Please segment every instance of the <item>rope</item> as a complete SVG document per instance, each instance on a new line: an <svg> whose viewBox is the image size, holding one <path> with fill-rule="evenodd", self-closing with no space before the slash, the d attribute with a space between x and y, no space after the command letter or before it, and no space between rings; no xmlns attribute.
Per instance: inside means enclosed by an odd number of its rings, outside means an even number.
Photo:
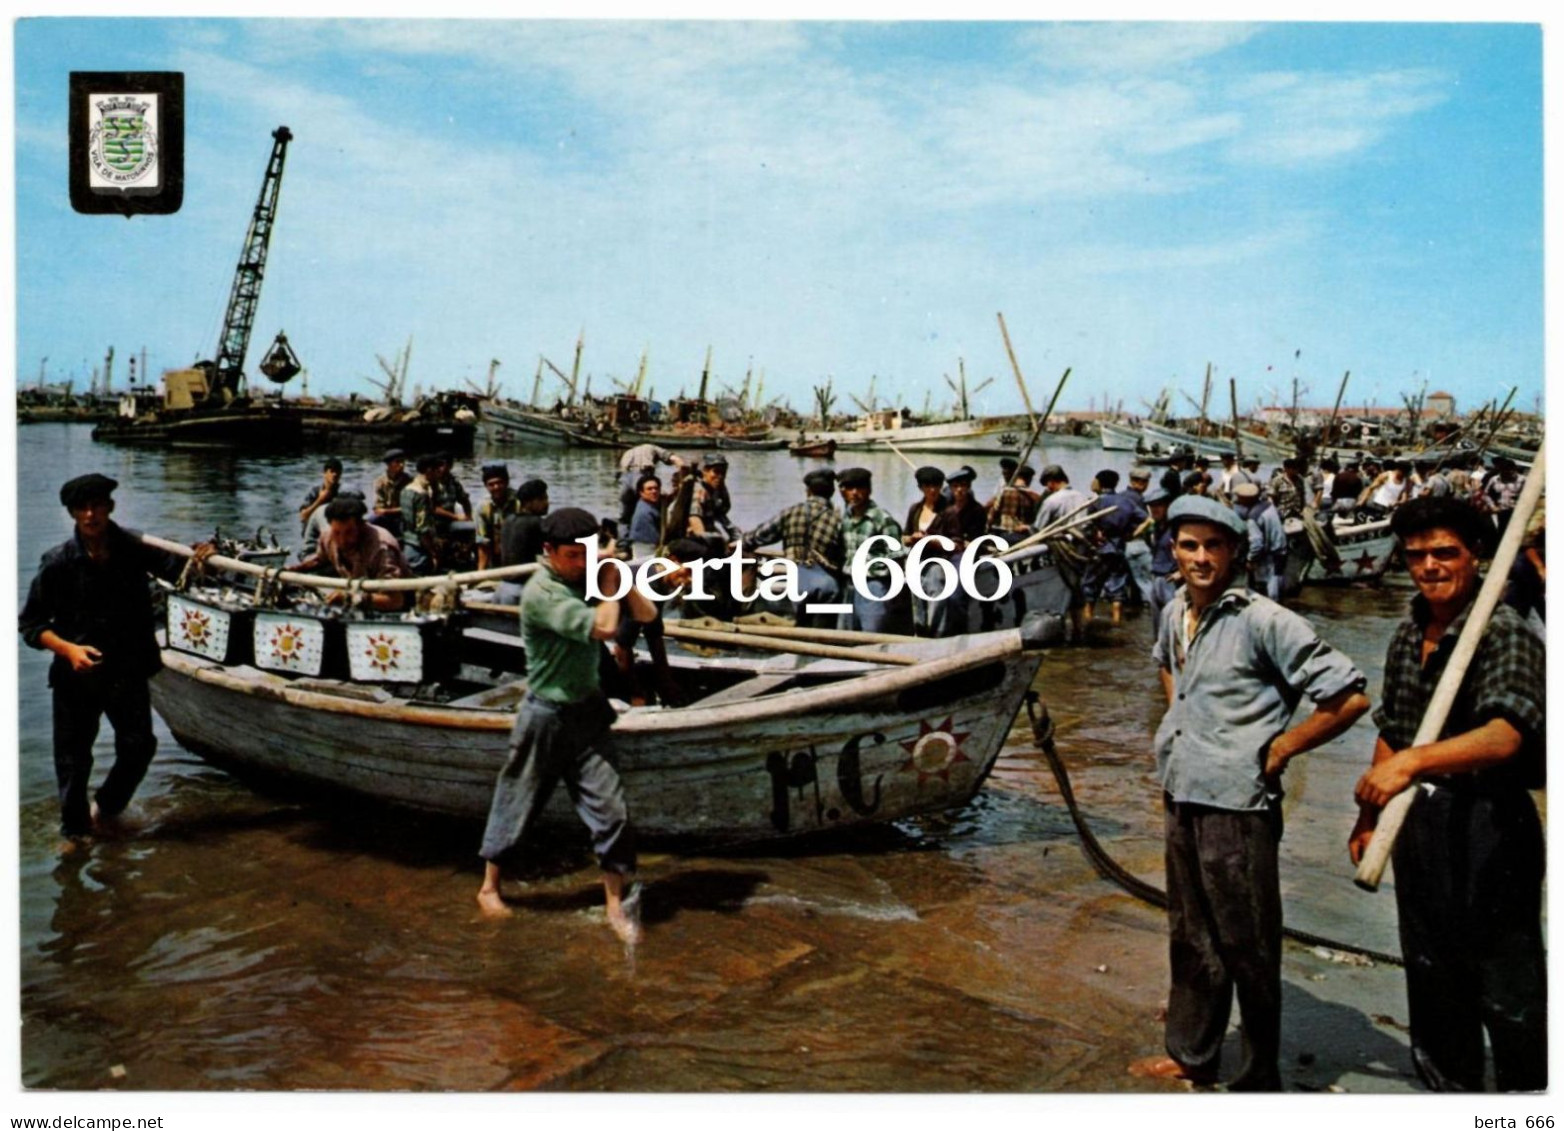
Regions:
<svg viewBox="0 0 1564 1131"><path fill-rule="evenodd" d="M1080 812L1067 771L1055 748L1052 722L1045 709L1040 720L1037 714L1038 692L1028 691L1026 705L1034 736L1052 771L1082 844L1084 854L1100 876L1118 885L1134 897L1165 910L1169 902L1164 891L1138 878L1112 859L1097 839ZM1405 966L1401 957L1358 945L1342 942L1301 930L1283 927L1283 935L1310 946L1320 946L1343 952L1357 954L1388 965Z"/></svg>

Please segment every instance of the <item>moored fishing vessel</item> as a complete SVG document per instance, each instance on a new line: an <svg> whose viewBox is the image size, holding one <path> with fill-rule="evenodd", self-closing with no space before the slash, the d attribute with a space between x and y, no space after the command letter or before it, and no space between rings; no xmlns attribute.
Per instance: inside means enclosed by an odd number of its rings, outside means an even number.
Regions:
<svg viewBox="0 0 1564 1131"><path fill-rule="evenodd" d="M853 659L676 655L676 674L695 697L688 706L625 708L613 730L626 793L643 834L734 842L790 836L938 811L969 801L988 775L1041 661L1035 620L1029 637L1016 630L852 649ZM451 616L328 615L303 609L250 608L218 589L171 595L164 670L152 681L153 702L180 743L218 766L295 786L346 792L405 807L479 821L487 812L518 702L525 690L524 658L515 639L460 627ZM575 826L567 799L560 795L543 817L545 827ZM440 581L363 583L362 588L445 585Z"/></svg>

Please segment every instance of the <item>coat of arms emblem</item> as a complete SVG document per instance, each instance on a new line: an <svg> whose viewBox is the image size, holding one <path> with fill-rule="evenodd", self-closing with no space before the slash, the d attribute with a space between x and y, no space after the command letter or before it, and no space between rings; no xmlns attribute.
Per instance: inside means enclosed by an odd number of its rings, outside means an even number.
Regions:
<svg viewBox="0 0 1564 1131"><path fill-rule="evenodd" d="M154 188L158 186L157 95L108 94L92 99L92 126L89 137L88 156L91 166L91 181L95 187L127 187Z"/></svg>

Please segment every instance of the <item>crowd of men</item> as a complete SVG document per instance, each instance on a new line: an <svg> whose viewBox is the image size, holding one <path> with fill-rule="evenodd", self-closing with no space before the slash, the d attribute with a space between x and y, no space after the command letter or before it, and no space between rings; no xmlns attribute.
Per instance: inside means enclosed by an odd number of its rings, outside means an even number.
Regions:
<svg viewBox="0 0 1564 1131"><path fill-rule="evenodd" d="M1241 1061L1230 1090L1280 1090L1282 911L1278 866L1283 775L1292 760L1344 733L1371 708L1365 674L1298 615L1257 590L1272 549L1269 513L1320 511L1348 475L1354 514L1369 506L1388 514L1418 594L1388 646L1371 763L1354 790L1359 814L1346 848L1360 860L1388 801L1415 785L1415 799L1393 851L1414 1068L1433 1090L1481 1090L1487 1074L1486 1037L1499 1090L1534 1091L1547 1087L1546 957L1541 928L1543 833L1530 792L1546 784L1544 641L1518 610L1501 604L1485 625L1448 721L1433 741L1417 742L1422 722L1474 608L1482 558L1509 522L1525 481L1506 460L1485 475L1409 466L1322 469L1318 486L1290 459L1267 482L1229 458L1221 476L1173 465L1154 488L1148 468L1133 469L1125 490L1107 469L1082 493L1058 464L1044 468L1035 492L1030 468L1006 464L988 502L974 500L975 469L917 469L920 494L901 523L874 502L869 471L816 469L804 476L804 498L747 532L731 523L726 461L718 454L699 467L650 444L626 454L620 480L633 545L667 552L681 566L731 543L749 551L780 542L812 600L840 600L844 563L874 536L888 560L941 533L959 550L989 532L1012 544L1091 514L1095 547L1083 587L1117 605L1128 591L1124 558L1129 540L1151 535L1159 606L1153 654L1167 705L1153 744L1163 798L1170 980L1163 1053L1130 1066L1137 1074L1215 1084L1234 997L1242 1018ZM507 916L502 873L557 784L565 784L601 862L608 922L627 944L640 938L634 827L611 748L614 711L605 692L602 645L611 644L621 669L641 632L661 652L659 608L631 586L620 600L587 601L583 539L603 534L601 522L578 507L549 511L547 486L533 479L512 491L504 465L484 465L485 501L474 511L442 454L421 457L408 481L402 452L388 452L373 502L341 488L341 462L327 460L299 515L316 534L311 563L350 577L390 577L449 564L453 524L471 520L481 563L540 562L518 601L529 677L482 841L481 911ZM154 752L147 682L160 666L146 575L173 576L183 564L112 523L114 480L87 474L61 487L73 536L44 556L19 619L25 642L53 653L54 751L64 834L73 840L110 828L128 803ZM843 621L865 629L896 624L895 602L877 602L888 574L870 572ZM91 798L92 741L105 714L115 729L115 765ZM959 609L934 608L925 628L948 631ZM655 467L667 463L676 473L666 503ZM377 608L398 608L398 594L376 593ZM1292 721L1304 698L1314 710Z"/></svg>

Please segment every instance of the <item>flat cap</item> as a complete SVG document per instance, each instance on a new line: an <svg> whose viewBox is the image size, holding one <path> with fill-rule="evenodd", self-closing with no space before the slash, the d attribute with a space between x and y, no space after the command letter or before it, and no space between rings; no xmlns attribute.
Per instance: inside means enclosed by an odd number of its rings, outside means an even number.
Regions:
<svg viewBox="0 0 1564 1131"><path fill-rule="evenodd" d="M999 465L1002 471L1009 473L1014 471L1018 466L1018 460L1012 457L1004 457L999 460Z"/></svg>
<svg viewBox="0 0 1564 1131"><path fill-rule="evenodd" d="M118 481L97 473L91 473L68 480L60 489L60 500L65 507L75 509L94 501L110 499L118 485Z"/></svg>
<svg viewBox="0 0 1564 1131"><path fill-rule="evenodd" d="M1149 468L1145 466L1135 466L1130 470L1128 478L1132 482L1149 482L1151 476L1151 472Z"/></svg>
<svg viewBox="0 0 1564 1131"><path fill-rule="evenodd" d="M583 537L597 535L600 523L586 510L574 507L567 507L552 512L544 518L541 524L541 532L545 542L557 546L569 545Z"/></svg>
<svg viewBox="0 0 1564 1131"><path fill-rule="evenodd" d="M1059 480L1068 481L1068 475L1060 465L1056 464L1050 464L1043 468L1040 477L1043 482L1047 482L1053 480Z"/></svg>
<svg viewBox="0 0 1564 1131"><path fill-rule="evenodd" d="M837 476L837 485L842 488L872 488L872 477L870 472L863 468L851 468L843 471Z"/></svg>
<svg viewBox="0 0 1564 1131"><path fill-rule="evenodd" d="M1143 500L1146 505L1166 504L1170 503L1170 493L1159 484L1154 486L1144 494Z"/></svg>
<svg viewBox="0 0 1564 1131"><path fill-rule="evenodd" d="M426 471L436 466L442 462L441 458L438 454L432 453L427 453L419 456L415 462L416 471L422 472Z"/></svg>
<svg viewBox="0 0 1564 1131"><path fill-rule="evenodd" d="M516 490L518 501L524 503L548 496L548 488L545 481L535 478L524 481Z"/></svg>
<svg viewBox="0 0 1564 1131"><path fill-rule="evenodd" d="M709 467L725 467L729 466L729 461L725 455L720 452L715 452L706 456L704 460L704 466Z"/></svg>
<svg viewBox="0 0 1564 1131"><path fill-rule="evenodd" d="M919 487L930 486L941 486L945 481L945 474L941 469L931 466L925 466L915 469L915 479Z"/></svg>
<svg viewBox="0 0 1564 1131"><path fill-rule="evenodd" d="M1199 485L1204 481L1205 473L1197 469L1191 470L1184 474L1182 481L1183 489L1188 491Z"/></svg>
<svg viewBox="0 0 1564 1131"><path fill-rule="evenodd" d="M362 496L339 495L328 504L325 509L325 517L328 522L363 518L367 512L367 506Z"/></svg>
<svg viewBox="0 0 1564 1131"><path fill-rule="evenodd" d="M481 480L485 482L495 478L502 479L509 483L510 475L508 466L502 463L496 464L484 464L481 469Z"/></svg>
<svg viewBox="0 0 1564 1131"><path fill-rule="evenodd" d="M814 487L822 485L829 487L834 486L836 479L835 472L830 469L820 468L807 472L802 481L808 486Z"/></svg>
<svg viewBox="0 0 1564 1131"><path fill-rule="evenodd" d="M397 460L406 460L406 454L404 450L399 448L390 448L382 455L382 462L388 463Z"/></svg>
<svg viewBox="0 0 1564 1131"><path fill-rule="evenodd" d="M1242 483L1235 488L1233 494L1238 501L1251 502L1258 500L1260 496L1260 488L1258 484L1250 483Z"/></svg>
<svg viewBox="0 0 1564 1131"><path fill-rule="evenodd" d="M1251 464L1255 465L1259 465L1261 461L1259 457L1252 454L1244 456L1242 460L1243 464L1247 465Z"/></svg>
<svg viewBox="0 0 1564 1131"><path fill-rule="evenodd" d="M1231 508L1205 496L1185 494L1179 496L1170 507L1167 515L1170 526L1175 529L1181 521L1191 521L1207 523L1221 527L1239 537L1248 536L1248 526Z"/></svg>
<svg viewBox="0 0 1564 1131"><path fill-rule="evenodd" d="M324 460L322 466L323 470L334 470L341 474L343 469L343 465L340 458L333 456Z"/></svg>
<svg viewBox="0 0 1564 1131"><path fill-rule="evenodd" d="M945 476L946 482L953 484L957 482L970 482L975 479L975 472L969 467L963 466L949 473Z"/></svg>

